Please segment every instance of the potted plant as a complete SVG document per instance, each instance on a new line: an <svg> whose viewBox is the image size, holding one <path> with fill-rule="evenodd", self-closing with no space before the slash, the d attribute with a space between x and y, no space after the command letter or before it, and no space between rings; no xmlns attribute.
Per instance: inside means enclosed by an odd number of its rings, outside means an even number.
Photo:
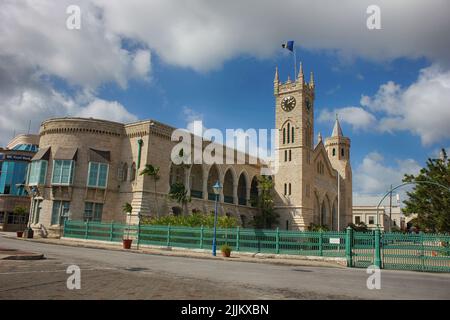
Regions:
<svg viewBox="0 0 450 320"><path fill-rule="evenodd" d="M20 222L19 225L19 230L17 231L16 232L17 237L21 238L23 237L24 227L24 218L27 213L27 212L26 208L20 206L16 206L14 209L14 215L18 217Z"/></svg>
<svg viewBox="0 0 450 320"><path fill-rule="evenodd" d="M130 229L129 227L131 223L131 216L132 208L131 204L127 202L128 203L125 203L122 209L125 214L130 216L130 222L128 225L126 238L123 239L123 248L126 249L131 249L132 241L133 240L129 238L129 233Z"/></svg>
<svg viewBox="0 0 450 320"><path fill-rule="evenodd" d="M230 246L226 244L225 244L221 246L221 251L223 256L226 257L230 257L231 253L232 250Z"/></svg>

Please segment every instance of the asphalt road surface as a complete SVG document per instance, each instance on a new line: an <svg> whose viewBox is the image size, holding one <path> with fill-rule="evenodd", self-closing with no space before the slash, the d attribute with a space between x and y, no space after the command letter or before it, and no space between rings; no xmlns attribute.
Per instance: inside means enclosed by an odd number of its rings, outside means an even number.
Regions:
<svg viewBox="0 0 450 320"><path fill-rule="evenodd" d="M381 270L381 289L368 290L366 283L369 276L364 269L348 269L317 267L299 267L254 263L162 256L127 252L64 246L11 239L0 237L0 247L40 252L45 254L46 259L33 261L14 261L0 260L0 299L228 299L232 300L241 299L450 299L450 274L439 274ZM69 265L78 265L81 270L81 290L68 290L66 283L69 276L66 272Z"/></svg>

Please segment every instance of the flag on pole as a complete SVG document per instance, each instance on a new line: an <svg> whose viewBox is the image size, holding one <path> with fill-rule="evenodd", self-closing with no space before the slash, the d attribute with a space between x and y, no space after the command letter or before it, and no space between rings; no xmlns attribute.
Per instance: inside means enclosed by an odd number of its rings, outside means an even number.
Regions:
<svg viewBox="0 0 450 320"><path fill-rule="evenodd" d="M287 41L287 42L282 44L282 48L288 49L289 51L293 52L294 50L294 41Z"/></svg>

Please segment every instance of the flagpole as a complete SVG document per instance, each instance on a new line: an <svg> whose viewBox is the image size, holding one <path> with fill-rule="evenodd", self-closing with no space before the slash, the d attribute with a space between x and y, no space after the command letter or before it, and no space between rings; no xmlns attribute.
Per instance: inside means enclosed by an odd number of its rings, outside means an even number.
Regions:
<svg viewBox="0 0 450 320"><path fill-rule="evenodd" d="M296 63L296 51L294 47L293 51L294 59L294 81L296 81L297 77L296 72L297 68Z"/></svg>

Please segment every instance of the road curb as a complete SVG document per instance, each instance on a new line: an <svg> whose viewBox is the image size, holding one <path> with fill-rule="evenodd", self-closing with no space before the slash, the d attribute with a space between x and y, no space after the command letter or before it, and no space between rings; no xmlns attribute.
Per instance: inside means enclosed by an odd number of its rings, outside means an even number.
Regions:
<svg viewBox="0 0 450 320"><path fill-rule="evenodd" d="M207 255L208 250L167 247L140 245L140 249L123 249L120 243L114 244L104 241L96 241L80 239L74 240L70 238L50 239L32 238L34 239L20 238L4 235L6 238L19 240L74 247L79 247L91 249L112 250L116 251L158 255L162 256L191 258L196 259L201 259L218 260L230 262L241 262L262 263L275 265L296 266L309 266L318 267L337 268L346 269L342 259L331 257L290 256L260 253L240 252L233 252L230 258L221 257L219 251L217 256Z"/></svg>

